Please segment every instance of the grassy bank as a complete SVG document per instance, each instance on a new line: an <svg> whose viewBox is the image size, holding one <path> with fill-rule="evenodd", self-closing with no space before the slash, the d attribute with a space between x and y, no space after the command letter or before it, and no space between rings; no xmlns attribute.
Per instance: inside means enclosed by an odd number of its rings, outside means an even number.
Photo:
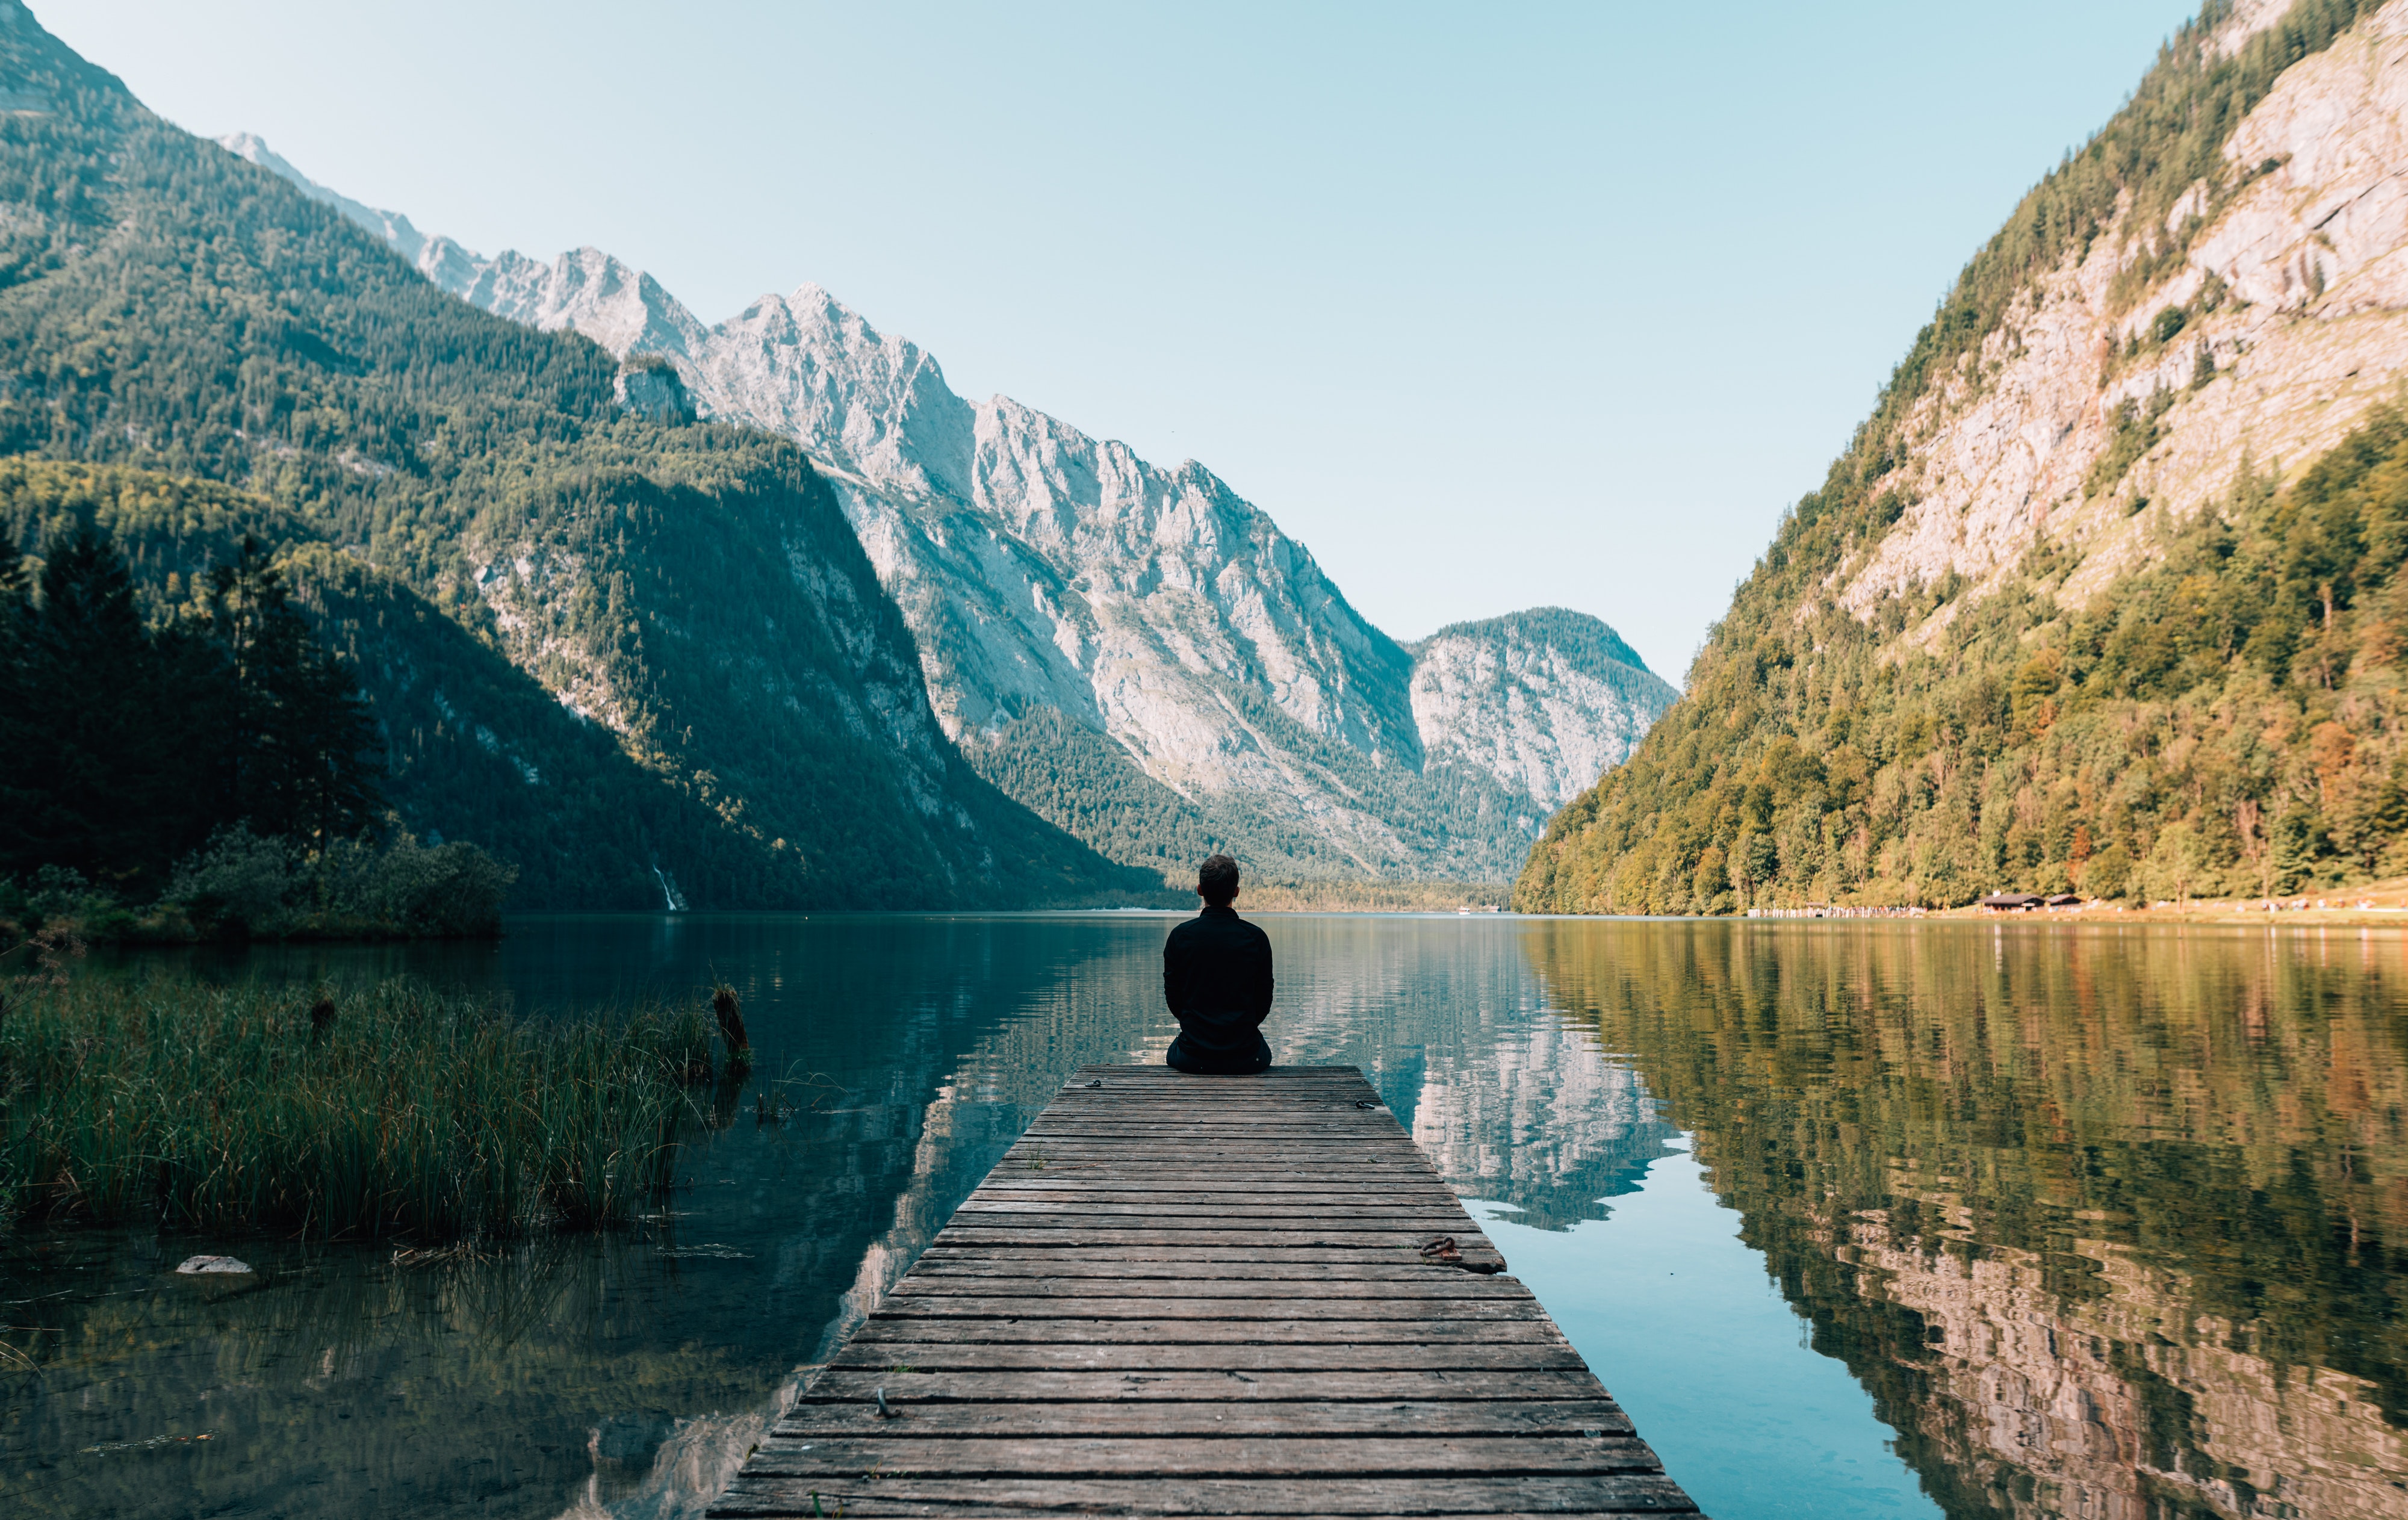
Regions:
<svg viewBox="0 0 2408 1520"><path fill-rule="evenodd" d="M400 980L327 996L247 983L221 988L160 975L136 979L87 975L19 982L0 1014L0 1214L103 1222L152 1218L169 1228L274 1229L316 1237L396 1235L430 1240L513 1234L542 1227L593 1228L623 1220L670 1183L688 1078L710 1068L710 1032L700 1009L642 1010L628 1016L532 1023L493 1004Z"/></svg>

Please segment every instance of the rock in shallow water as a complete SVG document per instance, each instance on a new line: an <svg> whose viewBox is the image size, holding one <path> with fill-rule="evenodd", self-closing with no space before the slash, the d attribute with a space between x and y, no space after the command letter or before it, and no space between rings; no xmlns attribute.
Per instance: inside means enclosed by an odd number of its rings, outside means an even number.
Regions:
<svg viewBox="0 0 2408 1520"><path fill-rule="evenodd" d="M176 1269L179 1274L248 1274L253 1270L248 1264L235 1257L223 1255L197 1255L183 1261Z"/></svg>

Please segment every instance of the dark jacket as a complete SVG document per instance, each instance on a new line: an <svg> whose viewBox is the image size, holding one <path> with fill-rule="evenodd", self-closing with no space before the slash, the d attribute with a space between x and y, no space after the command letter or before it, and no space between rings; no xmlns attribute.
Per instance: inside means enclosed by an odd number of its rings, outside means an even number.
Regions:
<svg viewBox="0 0 2408 1520"><path fill-rule="evenodd" d="M1240 918L1234 908L1206 906L1197 917L1174 927L1164 946L1164 993L1168 1009L1180 1022L1182 1042L1204 1053L1233 1053L1252 1049L1273 1001L1272 956L1268 938L1261 928Z"/></svg>

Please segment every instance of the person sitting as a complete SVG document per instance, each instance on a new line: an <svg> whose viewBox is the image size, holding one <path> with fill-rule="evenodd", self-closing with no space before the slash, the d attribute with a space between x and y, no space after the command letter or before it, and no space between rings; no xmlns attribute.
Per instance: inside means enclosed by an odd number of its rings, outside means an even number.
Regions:
<svg viewBox="0 0 2408 1520"><path fill-rule="evenodd" d="M1201 864L1197 890L1206 904L1197 916L1174 927L1164 945L1164 990L1167 1004L1182 1028L1165 1056L1168 1066L1190 1074L1241 1075L1260 1073L1271 1065L1271 1053L1260 1030L1273 1001L1272 955L1268 937L1260 927L1240 918L1232 905L1240 887L1240 868L1230 856L1215 853Z"/></svg>

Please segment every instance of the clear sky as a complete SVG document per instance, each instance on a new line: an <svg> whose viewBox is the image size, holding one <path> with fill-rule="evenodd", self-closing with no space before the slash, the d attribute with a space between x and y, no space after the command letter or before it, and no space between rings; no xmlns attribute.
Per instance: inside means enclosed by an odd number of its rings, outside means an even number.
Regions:
<svg viewBox="0 0 2408 1520"><path fill-rule="evenodd" d="M176 122L208 135L251 129L315 179L486 252L599 246L650 271L708 323L809 280L932 353L962 394L1007 394L1166 465L1198 458L1307 543L1359 609L1398 638L1536 604L1570 605L1612 622L1658 671L1676 681L1787 503L1814 486L1962 263L2040 175L2117 108L2192 0L1823 4L955 4L425 0L367 7L307 0L31 0L39 20Z"/></svg>

